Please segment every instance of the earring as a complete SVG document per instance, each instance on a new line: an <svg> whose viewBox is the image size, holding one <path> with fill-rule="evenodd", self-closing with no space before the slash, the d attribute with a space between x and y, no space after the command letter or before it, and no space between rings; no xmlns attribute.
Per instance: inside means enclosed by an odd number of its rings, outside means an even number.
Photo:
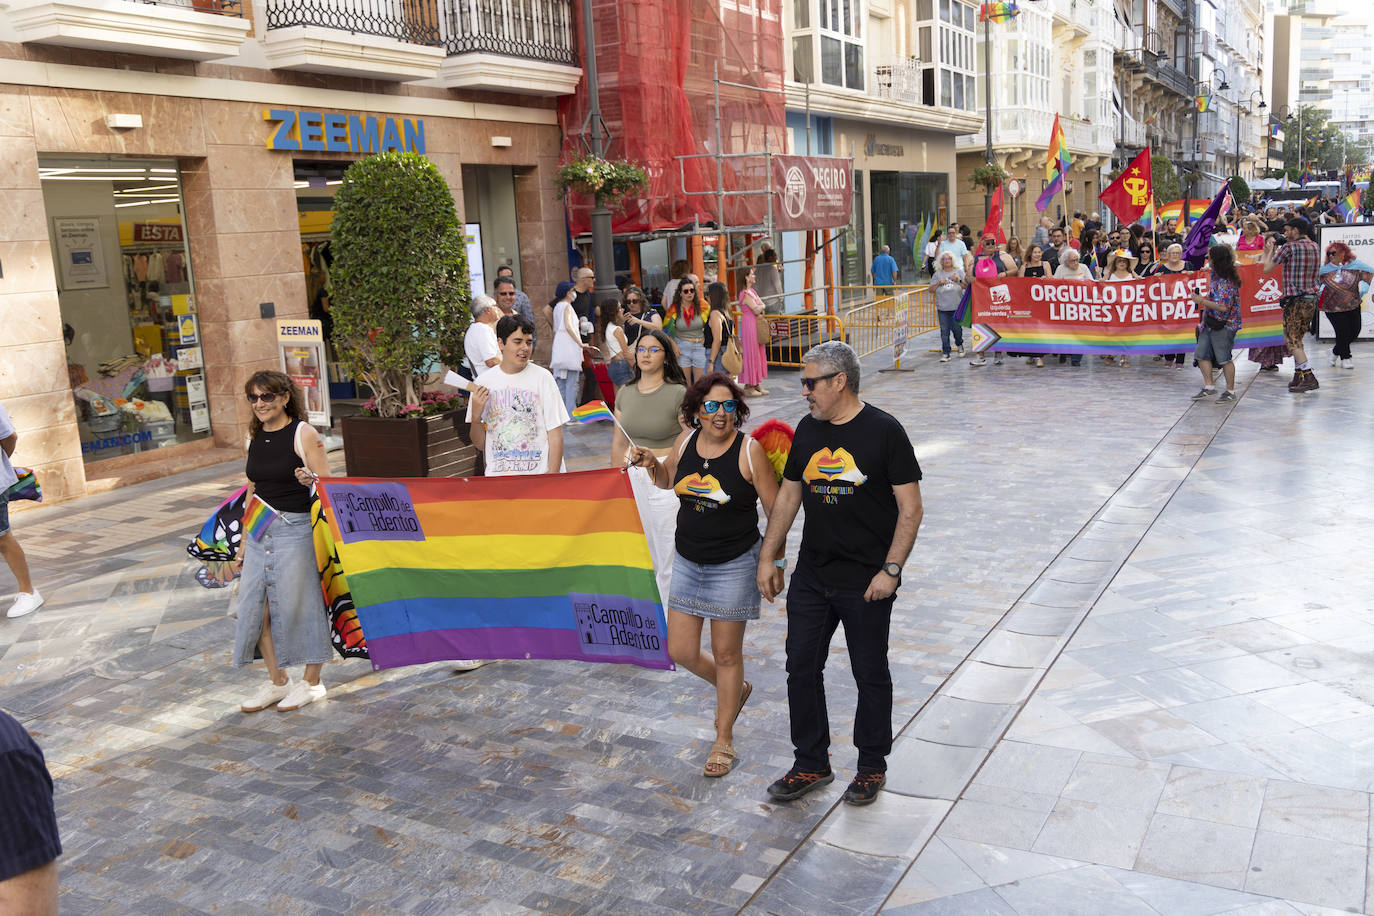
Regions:
<svg viewBox="0 0 1374 916"><path fill-rule="evenodd" d="M691 421L692 428L700 428L701 424L699 417L693 417Z"/></svg>

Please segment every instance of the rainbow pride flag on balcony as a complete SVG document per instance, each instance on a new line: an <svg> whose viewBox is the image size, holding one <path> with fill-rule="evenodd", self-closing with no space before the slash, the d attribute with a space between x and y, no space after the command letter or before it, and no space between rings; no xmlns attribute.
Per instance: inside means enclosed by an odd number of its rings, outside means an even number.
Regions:
<svg viewBox="0 0 1374 916"><path fill-rule="evenodd" d="M980 5L979 14L979 22L988 21L996 23L1008 22L1020 13L1016 0L988 0Z"/></svg>
<svg viewBox="0 0 1374 916"><path fill-rule="evenodd" d="M319 481L320 502L373 667L381 669L455 659L557 659L626 664L665 670L673 668L667 652L665 614L626 469L614 468L573 473L483 478L422 478L416 479L326 478Z"/></svg>
<svg viewBox="0 0 1374 916"><path fill-rule="evenodd" d="M1211 94L1205 95L1199 95L1195 97L1196 110L1200 113L1210 111L1211 101Z"/></svg>

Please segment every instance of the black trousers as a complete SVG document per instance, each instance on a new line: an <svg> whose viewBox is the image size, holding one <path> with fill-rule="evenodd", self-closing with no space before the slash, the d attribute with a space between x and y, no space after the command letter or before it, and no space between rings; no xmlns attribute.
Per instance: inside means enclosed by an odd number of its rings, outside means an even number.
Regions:
<svg viewBox="0 0 1374 916"><path fill-rule="evenodd" d="M1362 317L1359 307L1351 310L1325 313L1333 328L1335 335L1335 342L1334 351L1337 358L1351 359L1350 345L1359 335L1362 328Z"/></svg>
<svg viewBox="0 0 1374 916"><path fill-rule="evenodd" d="M786 667L791 729L796 765L798 769L823 772L829 770L830 733L823 674L831 640L838 625L843 625L858 696L853 739L858 752L858 770L884 773L893 742L892 727L893 686L888 661L889 628L894 597L874 602L865 601L861 590L828 587L804 566L798 566L789 583L787 597Z"/></svg>

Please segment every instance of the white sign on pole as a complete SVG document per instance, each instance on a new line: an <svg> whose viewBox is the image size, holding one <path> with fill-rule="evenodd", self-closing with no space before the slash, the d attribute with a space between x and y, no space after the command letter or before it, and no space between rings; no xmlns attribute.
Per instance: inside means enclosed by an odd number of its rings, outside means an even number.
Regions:
<svg viewBox="0 0 1374 916"><path fill-rule="evenodd" d="M1357 260L1374 265L1374 223L1323 225L1318 227L1322 262L1324 263L1328 246L1335 241L1340 241L1349 246ZM1374 338L1374 322L1367 317L1374 309L1374 302L1368 293L1362 298L1361 309L1365 316L1359 338L1365 339ZM1320 318L1321 335L1323 339L1335 339L1334 331L1327 317L1323 313Z"/></svg>
<svg viewBox="0 0 1374 916"><path fill-rule="evenodd" d="M465 223L466 254L467 258L471 294L473 298L486 293L482 246L481 231L479 223Z"/></svg>

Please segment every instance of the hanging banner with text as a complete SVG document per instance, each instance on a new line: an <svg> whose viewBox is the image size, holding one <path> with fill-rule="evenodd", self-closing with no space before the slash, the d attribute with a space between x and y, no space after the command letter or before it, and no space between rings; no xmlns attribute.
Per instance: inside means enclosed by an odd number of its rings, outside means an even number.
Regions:
<svg viewBox="0 0 1374 916"><path fill-rule="evenodd" d="M779 230L800 230L832 228L848 225L851 218L853 202L852 160L845 158L781 155L769 156L772 172L770 179L774 227Z"/></svg>
<svg viewBox="0 0 1374 916"><path fill-rule="evenodd" d="M1190 296L1194 290L1205 293L1208 271L1197 271L1116 282L1023 278L975 279L972 288L972 348L976 353L992 349L1024 353L1082 354L1163 354L1190 351L1195 347L1198 310ZM1242 328L1235 340L1236 349L1268 347L1283 343L1280 274L1264 275L1258 265L1238 266L1242 279L1241 300Z"/></svg>

